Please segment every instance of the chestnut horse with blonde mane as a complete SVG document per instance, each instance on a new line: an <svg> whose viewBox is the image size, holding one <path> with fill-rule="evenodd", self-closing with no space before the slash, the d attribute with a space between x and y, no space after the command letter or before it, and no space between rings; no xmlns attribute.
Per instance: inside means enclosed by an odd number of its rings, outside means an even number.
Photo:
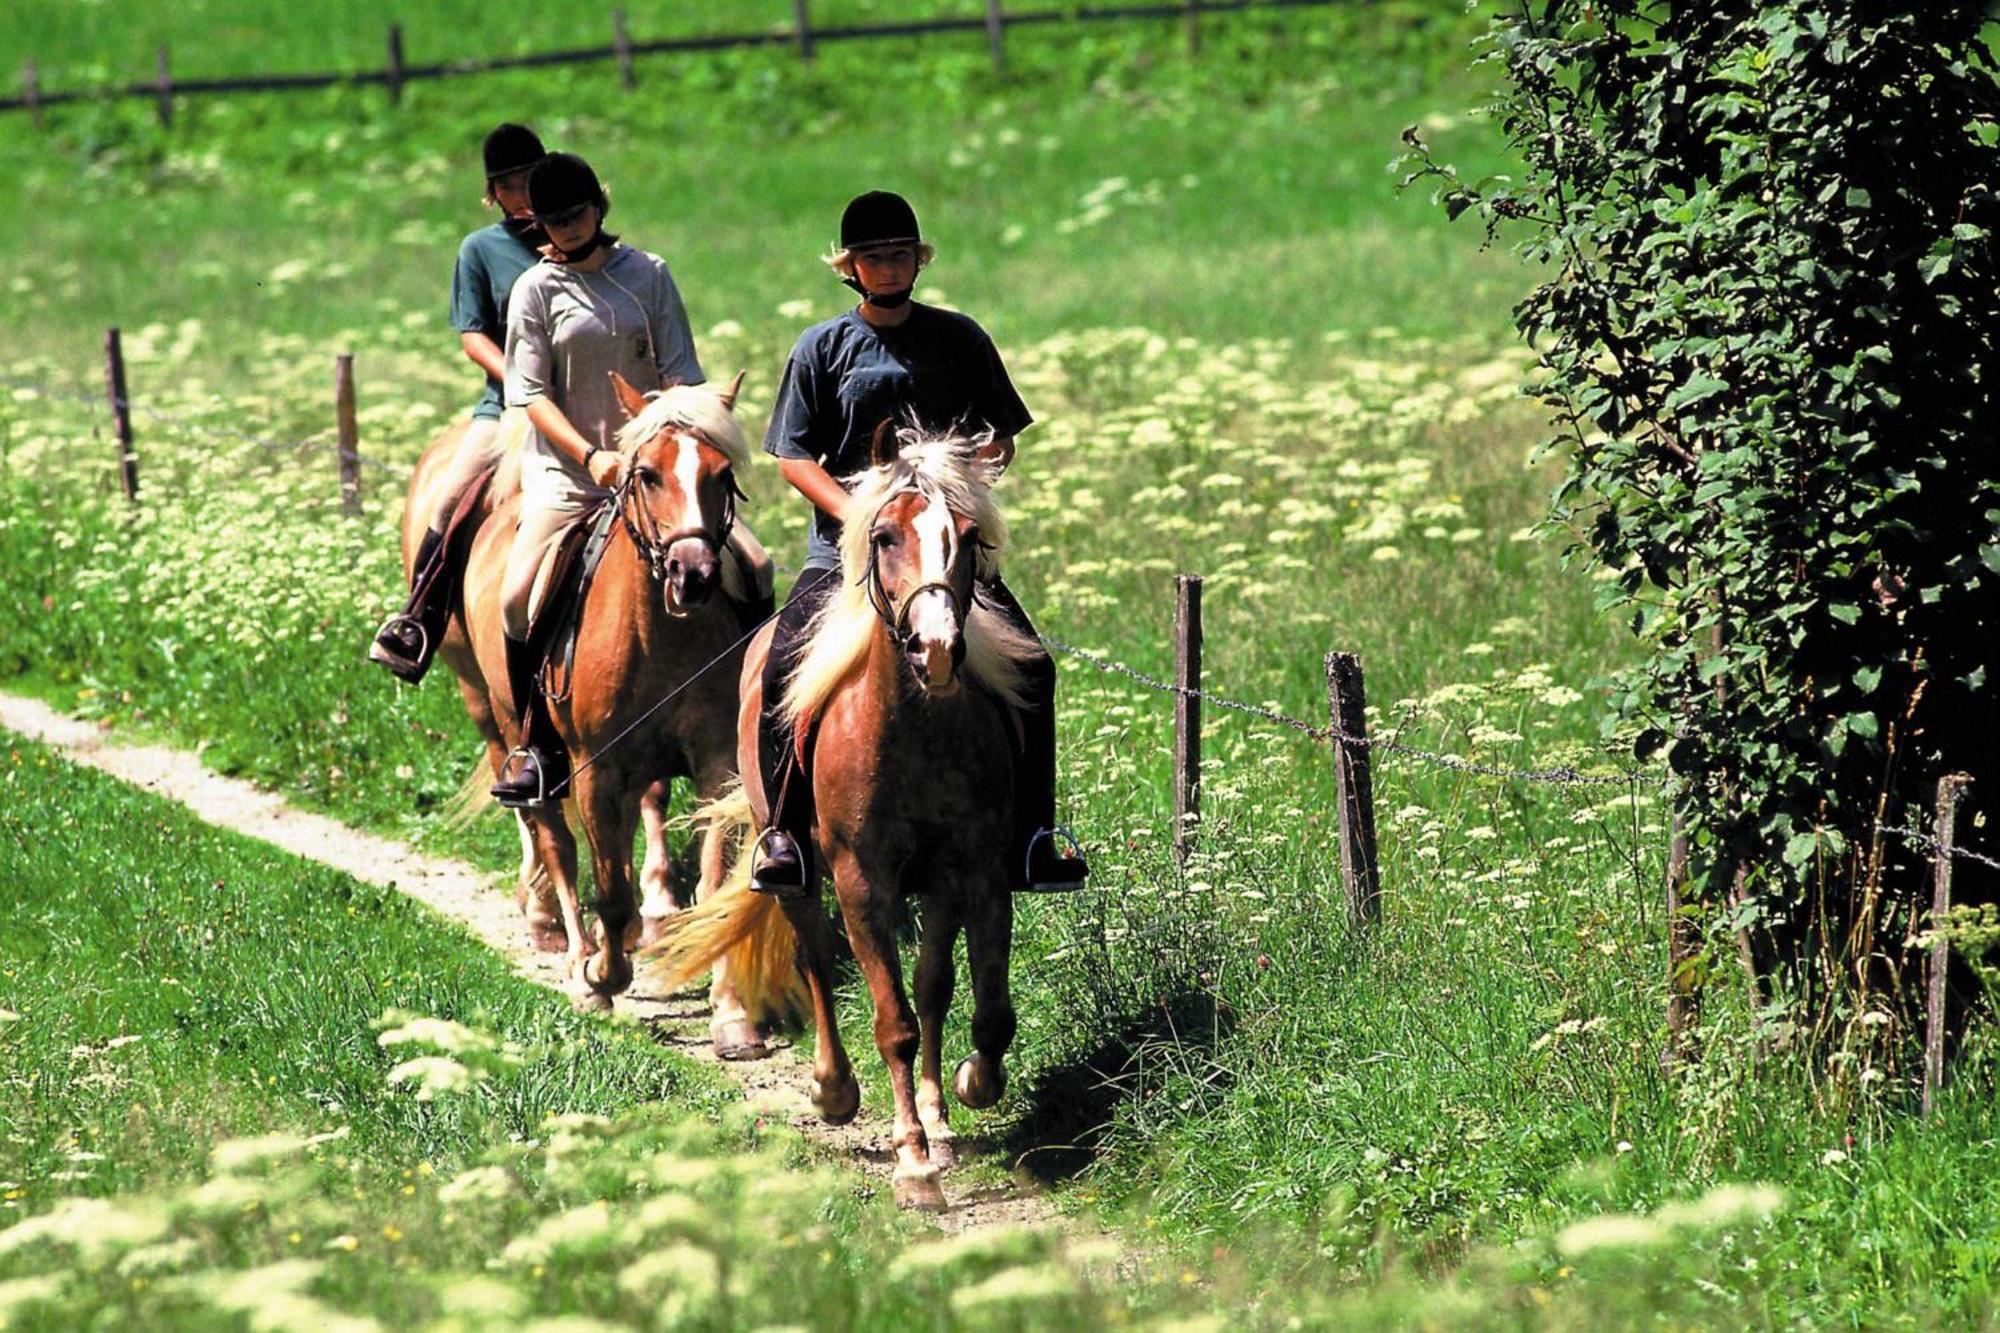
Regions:
<svg viewBox="0 0 2000 1333"><path fill-rule="evenodd" d="M889 1070L894 1094L894 1193L899 1207L943 1208L938 1173L954 1156L941 1079L941 1041L955 980L954 947L962 929L973 979L972 1054L957 1067L952 1089L971 1109L992 1106L1004 1089L1003 1059L1017 1026L1008 987L1012 918L1013 799L1022 662L1039 648L985 602L980 583L996 572L1006 528L989 492L997 471L975 453L980 441L908 431L876 437L875 466L860 478L841 540L844 582L809 629L808 646L787 685L784 710L811 742L816 848L831 874L848 939L873 1001L875 1043ZM859 1090L837 1027L834 996L834 941L817 893L782 901L749 891L747 833L766 824L775 794L762 791L756 758L768 629L754 641L743 665L738 737L742 792L704 813L738 839L738 857L723 891L664 924L659 944L641 952L673 981L686 981L723 955L781 957L796 946L817 1034L814 1103L824 1119L842 1124L858 1110ZM925 895L914 1009L905 993L895 928L905 894ZM787 997L759 994L753 1000L775 1007ZM758 978L783 979L767 965Z"/></svg>
<svg viewBox="0 0 2000 1333"><path fill-rule="evenodd" d="M689 778L704 801L724 793L736 776L732 726L744 633L741 605L755 597L747 577L725 550L737 495L735 470L749 463L748 445L731 412L737 387L674 386L645 397L614 374L614 388L630 419L618 435L622 478L611 500L621 509L579 617L568 695L551 701L550 712L570 755L573 778L561 797L582 823L591 851L598 939L586 936L577 889L577 849L564 809L554 801L517 813L524 841L520 896L537 947L566 952L568 976L583 985L579 1003L606 1010L633 980L627 949L636 930L631 864L635 833L643 819L647 837L642 915L648 936L675 909L668 894L663 811L671 778ZM519 512L517 447L494 480L465 560L465 578L438 653L459 678L467 709L487 742L488 764L495 774L522 739L505 663L500 590ZM725 1059L763 1055L755 1015L739 1001L736 981L726 964L717 968L712 991L714 1046ZM721 879L723 845L712 836L702 850L704 891ZM431 471L442 441L427 454L412 485L413 498ZM405 517L405 561L411 558L420 521ZM537 889L551 886L555 913ZM753 989L769 992L772 983L752 977Z"/></svg>

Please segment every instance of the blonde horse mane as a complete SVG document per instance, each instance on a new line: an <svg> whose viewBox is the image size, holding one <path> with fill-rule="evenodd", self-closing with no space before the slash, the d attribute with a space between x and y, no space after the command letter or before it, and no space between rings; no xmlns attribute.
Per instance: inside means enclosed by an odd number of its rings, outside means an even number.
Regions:
<svg viewBox="0 0 2000 1333"><path fill-rule="evenodd" d="M788 681L781 709L792 725L815 714L864 661L875 636L885 630L866 590L871 527L880 508L895 495L914 492L944 504L953 515L971 517L985 548L976 553L974 599L964 627L966 650L962 671L965 677L1016 709L1022 703L1023 663L1041 651L1039 643L1006 620L987 600L979 583L997 574L1007 541L1007 525L990 491L998 471L976 455L989 438L927 433L912 426L897 430L900 452L895 460L861 474L840 539L843 581L807 628L808 647Z"/></svg>
<svg viewBox="0 0 2000 1333"><path fill-rule="evenodd" d="M672 427L690 431L724 454L734 468L748 468L751 457L747 439L720 391L706 384L694 385L675 385L648 395L646 407L618 430L617 443L620 450L626 452Z"/></svg>

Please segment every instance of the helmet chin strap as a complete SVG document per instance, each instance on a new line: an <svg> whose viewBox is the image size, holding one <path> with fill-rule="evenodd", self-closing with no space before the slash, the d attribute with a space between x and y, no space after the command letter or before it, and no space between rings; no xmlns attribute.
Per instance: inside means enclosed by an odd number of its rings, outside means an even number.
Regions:
<svg viewBox="0 0 2000 1333"><path fill-rule="evenodd" d="M558 247L554 247L561 261L566 264L574 264L586 260L600 248L608 247L616 238L606 233L600 226L584 245L574 250L565 250Z"/></svg>
<svg viewBox="0 0 2000 1333"><path fill-rule="evenodd" d="M856 277L843 277L842 282L861 295L865 303L880 309L896 309L906 304L912 299L913 287L907 287L895 292L873 292L866 288Z"/></svg>

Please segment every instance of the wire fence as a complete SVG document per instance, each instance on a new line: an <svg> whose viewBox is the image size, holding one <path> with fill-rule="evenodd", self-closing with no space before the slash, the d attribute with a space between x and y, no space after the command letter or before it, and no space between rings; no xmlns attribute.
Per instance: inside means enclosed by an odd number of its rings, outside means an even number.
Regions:
<svg viewBox="0 0 2000 1333"><path fill-rule="evenodd" d="M1265 705L1252 703L1191 684L1179 684L1046 633L1039 633L1046 650L1077 659L1098 672L1127 679L1153 693L1197 701L1216 708L1265 721L1317 742L1369 753L1393 755L1440 770L1503 781L1571 788L1621 788L1636 794L1642 787L1663 788L1671 782L1671 775L1630 769L1617 773L1587 773L1568 765L1517 767L1487 763L1340 726L1316 723ZM186 413L157 408L132 398L59 387L9 374L0 374L0 385L83 406L95 413L107 407L132 411L191 435L230 440L246 449L274 452L331 454L348 463L369 468L385 479L406 481L415 469L322 440L277 438L204 421ZM1942 852L1957 861L2000 870L2000 861L1965 847L1944 844L1918 828L1878 823L1875 829L1934 857ZM798 572L780 561L779 570Z"/></svg>

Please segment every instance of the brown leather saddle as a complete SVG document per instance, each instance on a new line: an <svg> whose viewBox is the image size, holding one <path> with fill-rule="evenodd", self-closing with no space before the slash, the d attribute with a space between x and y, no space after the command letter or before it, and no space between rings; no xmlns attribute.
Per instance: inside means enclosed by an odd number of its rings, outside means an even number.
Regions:
<svg viewBox="0 0 2000 1333"><path fill-rule="evenodd" d="M562 538L555 552L543 602L529 630L528 643L539 661L543 696L554 703L568 699L573 681L575 651L585 605L597 571L617 525L619 506L615 498L608 498L583 521L573 525Z"/></svg>

